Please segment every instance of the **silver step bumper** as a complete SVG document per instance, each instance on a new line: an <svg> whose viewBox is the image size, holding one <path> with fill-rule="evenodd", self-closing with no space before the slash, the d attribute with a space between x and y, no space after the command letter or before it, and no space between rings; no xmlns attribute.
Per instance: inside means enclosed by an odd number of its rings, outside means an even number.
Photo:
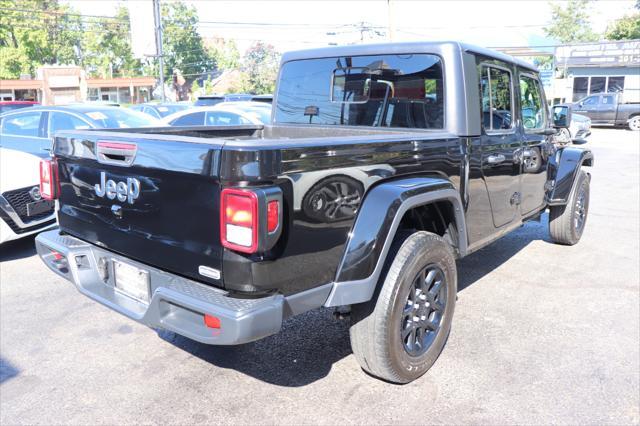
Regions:
<svg viewBox="0 0 640 426"><path fill-rule="evenodd" d="M298 313L299 309L292 309L281 294L257 299L242 299L229 297L227 292L139 263L68 235L61 235L58 229L38 234L36 241L37 252L48 267L54 272L72 282L81 293L124 315L150 327L166 329L206 344L229 345L251 342L276 333L280 330L285 310L290 314ZM148 272L151 298L148 304L127 296L116 290L111 279L102 272L98 265L116 260L128 264ZM204 318L205 313L220 319L220 328L210 328L205 325Z"/></svg>

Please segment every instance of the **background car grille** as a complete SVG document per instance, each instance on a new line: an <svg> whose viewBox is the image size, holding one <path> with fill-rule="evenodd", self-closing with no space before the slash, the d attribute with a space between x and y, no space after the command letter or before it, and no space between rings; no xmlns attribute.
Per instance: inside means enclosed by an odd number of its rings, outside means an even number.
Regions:
<svg viewBox="0 0 640 426"><path fill-rule="evenodd" d="M49 210L33 216L27 216L27 204L36 201L30 196L29 192L34 186L27 187L5 192L2 195L15 211L23 222L26 223L33 221L42 219L52 214L54 210L53 205Z"/></svg>

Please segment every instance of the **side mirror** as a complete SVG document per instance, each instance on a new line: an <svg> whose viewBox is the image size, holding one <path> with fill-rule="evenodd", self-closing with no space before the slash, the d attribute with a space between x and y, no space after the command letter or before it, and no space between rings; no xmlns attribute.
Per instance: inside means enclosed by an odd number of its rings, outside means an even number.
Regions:
<svg viewBox="0 0 640 426"><path fill-rule="evenodd" d="M562 105L558 105L553 107L553 126L557 128L569 128L571 121L571 108L568 106Z"/></svg>

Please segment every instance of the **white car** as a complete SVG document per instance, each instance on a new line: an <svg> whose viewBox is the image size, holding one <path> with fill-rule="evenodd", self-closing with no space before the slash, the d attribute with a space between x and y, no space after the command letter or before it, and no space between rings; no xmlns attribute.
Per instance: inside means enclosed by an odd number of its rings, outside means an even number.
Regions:
<svg viewBox="0 0 640 426"><path fill-rule="evenodd" d="M39 184L40 180L39 169L40 158L31 154L5 148L0 148L0 244L40 232L55 227L56 223L54 208L54 203L43 199L40 193Z"/></svg>
<svg viewBox="0 0 640 426"><path fill-rule="evenodd" d="M270 122L271 112L271 105L260 102L223 102L212 106L198 107L180 111L163 118L162 121L166 124L173 126L213 126L236 125L248 125L252 124L257 125L266 124Z"/></svg>

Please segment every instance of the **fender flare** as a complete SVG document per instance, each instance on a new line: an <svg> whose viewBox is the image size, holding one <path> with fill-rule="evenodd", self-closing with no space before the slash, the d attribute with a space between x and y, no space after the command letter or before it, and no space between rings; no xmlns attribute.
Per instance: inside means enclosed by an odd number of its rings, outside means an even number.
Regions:
<svg viewBox="0 0 640 426"><path fill-rule="evenodd" d="M417 178L413 177L381 183L367 192L349 236L331 291L324 305L328 307L354 304L369 301L374 293L396 232L405 213L412 208L438 201L447 201L452 204L455 218L455 224L458 234L458 252L461 258L467 251L467 233L463 206L459 192L449 180L438 178Z"/></svg>
<svg viewBox="0 0 640 426"><path fill-rule="evenodd" d="M548 177L549 189L547 193L547 204L551 206L561 205L565 205L568 201L577 180L578 174L582 166L593 166L594 157L592 152L587 149L572 147L567 147L558 150L554 156L550 158L549 165L549 173Z"/></svg>

